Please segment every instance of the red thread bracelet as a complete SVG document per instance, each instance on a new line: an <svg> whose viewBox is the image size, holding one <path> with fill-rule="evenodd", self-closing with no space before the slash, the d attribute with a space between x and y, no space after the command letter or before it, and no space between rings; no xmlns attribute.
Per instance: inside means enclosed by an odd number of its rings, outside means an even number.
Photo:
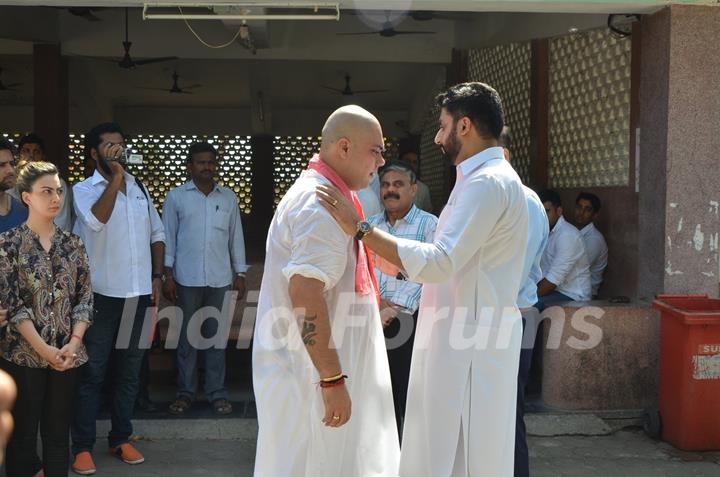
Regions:
<svg viewBox="0 0 720 477"><path fill-rule="evenodd" d="M71 339L74 338L78 339L81 343L83 342L83 338L77 335L73 334L71 335Z"/></svg>
<svg viewBox="0 0 720 477"><path fill-rule="evenodd" d="M345 383L345 379L344 377L339 379L332 382L320 382L319 384L321 388L329 388L339 386L344 384Z"/></svg>

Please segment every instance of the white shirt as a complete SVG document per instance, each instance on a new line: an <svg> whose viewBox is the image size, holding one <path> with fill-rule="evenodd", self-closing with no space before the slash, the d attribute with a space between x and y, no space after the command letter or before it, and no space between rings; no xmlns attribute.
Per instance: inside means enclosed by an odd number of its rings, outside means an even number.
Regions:
<svg viewBox="0 0 720 477"><path fill-rule="evenodd" d="M417 190L414 202L416 206L425 211L431 213L433 212L431 199L430 192L428 186L419 180L416 181L417 186Z"/></svg>
<svg viewBox="0 0 720 477"><path fill-rule="evenodd" d="M457 181L440 218L433 243L427 244L398 238L398 252L403 265L411 280L424 283L413 354L402 448L400 476L405 477L451 476L455 458L468 462L468 475L511 476L514 464L514 434L516 418L517 376L522 334L520 315L516 302L521 283L528 230L528 211L521 181L504 156L502 148L492 147L474 155L457 166ZM461 429L465 448L456 453ZM468 343L458 337L475 337ZM499 332L502 337L499 344L495 339ZM483 335L494 341L484 342Z"/></svg>
<svg viewBox="0 0 720 477"><path fill-rule="evenodd" d="M91 210L108 186L108 181L97 170L91 177L75 185L73 189L75 211L77 218L73 232L80 236L84 243L90 260L92 288L94 292L110 297L125 298L152 294L152 270L151 243L161 242L165 240L165 236L162 222L153 204L147 200L145 192L139 188L133 176L128 173L125 174L126 195L118 191L114 208L108 221L105 225L95 217Z"/></svg>
<svg viewBox="0 0 720 477"><path fill-rule="evenodd" d="M170 191L164 203L163 220L166 238L165 244L165 267L174 267L173 273L175 280L180 284L187 287L207 287L220 288L232 284L233 273L245 273L248 269L245 259L245 249L242 225L236 195L230 189L216 185L207 196L197 188L193 181L189 182Z"/></svg>
<svg viewBox="0 0 720 477"><path fill-rule="evenodd" d="M582 237L590 268L591 283L592 289L592 295L596 296L602 281L603 272L607 266L608 256L608 249L604 238L592 222L579 231Z"/></svg>
<svg viewBox="0 0 720 477"><path fill-rule="evenodd" d="M320 204L315 194L315 186L329 182L313 170L303 172L278 205L268 233L264 271L261 287L253 345L253 380L259 427L255 465L255 477L307 476L320 477L398 477L399 446L385 343L375 294L360 296L355 293L355 241L344 233L331 216ZM297 274L322 281L325 286L325 297L332 329L332 336L343 373L349 376L346 385L352 401L352 416L348 423L337 429L322 425L324 409L318 374L301 340L288 289L290 278Z"/></svg>
<svg viewBox="0 0 720 477"><path fill-rule="evenodd" d="M433 241L438 219L433 215L424 211L413 205L405 216L396 220L394 225L390 224L385 212L368 218L368 222L379 229L398 237L427 243ZM407 313L413 314L418 310L422 289L421 284L405 279L398 279L396 274L391 276L385 273L377 266L383 259L373 253L373 260L375 264L375 272L381 297L404 308Z"/></svg>
<svg viewBox="0 0 720 477"><path fill-rule="evenodd" d="M357 196L363 210L364 216L367 218L383 212L384 208L381 201L379 193L379 181L378 174L375 172L369 186L357 192Z"/></svg>
<svg viewBox="0 0 720 477"><path fill-rule="evenodd" d="M530 188L523 186L527 201L529 220L527 247L523 269L523 283L517 299L518 307L522 309L531 307L537 303L537 285L544 276L540 264L548 241L549 231L549 225L547 215L543 205L537 194Z"/></svg>
<svg viewBox="0 0 720 477"><path fill-rule="evenodd" d="M550 233L547 247L541 261L541 268L544 274L544 278L556 285L556 290L574 300L579 301L589 300L591 296L591 287L589 265L581 235L577 228L570 224L561 215Z"/></svg>

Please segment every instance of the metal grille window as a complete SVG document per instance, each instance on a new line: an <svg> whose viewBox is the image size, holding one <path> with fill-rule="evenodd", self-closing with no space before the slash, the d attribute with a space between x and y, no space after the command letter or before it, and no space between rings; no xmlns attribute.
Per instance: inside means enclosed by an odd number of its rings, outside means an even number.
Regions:
<svg viewBox="0 0 720 477"><path fill-rule="evenodd" d="M513 141L512 148L512 163L518 174L525 184L530 183L531 159L530 154L531 138L530 134L531 56L531 43L525 42L497 46L469 51L468 60L468 80L483 82L493 87L499 94L502 100L506 125L510 127Z"/></svg>
<svg viewBox="0 0 720 477"><path fill-rule="evenodd" d="M576 35L556 38L550 41L550 127L549 180L550 186L560 188L618 186L627 186L629 179L629 133L630 111L631 45L630 39L618 39L603 28Z"/></svg>
<svg viewBox="0 0 720 477"><path fill-rule="evenodd" d="M321 138L317 137L278 137L274 138L273 174L274 190L274 206L276 207L282 198L295 181L302 171L306 169L309 159L320 150ZM396 138L386 138L385 143L386 152L383 157L387 160L396 159L398 155L398 142Z"/></svg>
<svg viewBox="0 0 720 477"><path fill-rule="evenodd" d="M131 152L143 155L143 165L128 165L128 171L139 178L148 189L156 205L161 208L167 193L173 188L183 184L188 180L186 165L187 150L191 144L200 141L206 141L214 146L218 150L219 160L217 178L219 184L229 188L235 192L239 200L239 206L242 213L249 214L252 206L251 179L251 145L249 136L161 135L137 135L127 139L128 148ZM68 180L72 185L85 179L84 135L69 134L69 175Z"/></svg>

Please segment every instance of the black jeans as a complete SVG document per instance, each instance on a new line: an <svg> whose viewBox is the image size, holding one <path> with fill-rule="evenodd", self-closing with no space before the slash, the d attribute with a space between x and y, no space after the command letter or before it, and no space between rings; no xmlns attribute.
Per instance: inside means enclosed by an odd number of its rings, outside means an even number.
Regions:
<svg viewBox="0 0 720 477"><path fill-rule="evenodd" d="M64 477L68 476L69 458L69 432L79 372L78 367L60 373L50 368L32 368L5 361L2 366L16 382L18 395L12 413L14 421L14 430L7 445L6 474L13 477L33 477L37 471L37 435L39 426L42 442L43 453L42 466L46 477Z"/></svg>
<svg viewBox="0 0 720 477"><path fill-rule="evenodd" d="M401 440L404 421L411 363L417 316L417 312L413 315L401 313L383 330L386 340L388 360L390 371L394 403L398 432Z"/></svg>
<svg viewBox="0 0 720 477"><path fill-rule="evenodd" d="M96 438L96 421L102 401L102 388L105 380L108 363L114 353L114 368L109 375L112 382L111 429L108 436L109 447L113 447L128 442L133 430L131 420L138 391L140 371L145 349L140 349L140 339L146 311L150 304L150 296L144 296L127 299L117 298L94 294L95 315L93 324L85 334L85 343L89 357L88 363L84 366L80 378L74 419L71 430L73 455L83 451L92 451ZM116 344L126 302L129 308L136 302L137 306L126 320L132 320L132 323L122 323L123 330L132 328L128 347L122 343Z"/></svg>

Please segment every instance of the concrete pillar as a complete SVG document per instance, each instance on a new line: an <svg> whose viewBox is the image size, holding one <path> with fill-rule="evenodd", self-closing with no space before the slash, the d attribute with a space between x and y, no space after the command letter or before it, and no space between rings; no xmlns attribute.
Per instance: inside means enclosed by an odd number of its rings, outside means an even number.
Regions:
<svg viewBox="0 0 720 477"><path fill-rule="evenodd" d="M253 251L255 256L264 256L267 233L274 211L274 184L273 173L274 169L273 160L273 136L267 135L260 135L251 137L252 151L252 209L249 219L244 225L247 247Z"/></svg>
<svg viewBox="0 0 720 477"><path fill-rule="evenodd" d="M717 39L720 35L720 7L673 5L653 15L643 17L642 24L640 104L639 259L639 284L641 296L650 297L657 293L705 293L717 297L719 291L718 238L720 227L718 205L720 199L720 56L717 52Z"/></svg>
<svg viewBox="0 0 720 477"><path fill-rule="evenodd" d="M68 78L66 61L61 55L61 48L59 44L35 44L33 49L34 65L34 131L44 139L47 151L48 159L58 167L62 177L68 177L68 124L69 120L68 107Z"/></svg>

